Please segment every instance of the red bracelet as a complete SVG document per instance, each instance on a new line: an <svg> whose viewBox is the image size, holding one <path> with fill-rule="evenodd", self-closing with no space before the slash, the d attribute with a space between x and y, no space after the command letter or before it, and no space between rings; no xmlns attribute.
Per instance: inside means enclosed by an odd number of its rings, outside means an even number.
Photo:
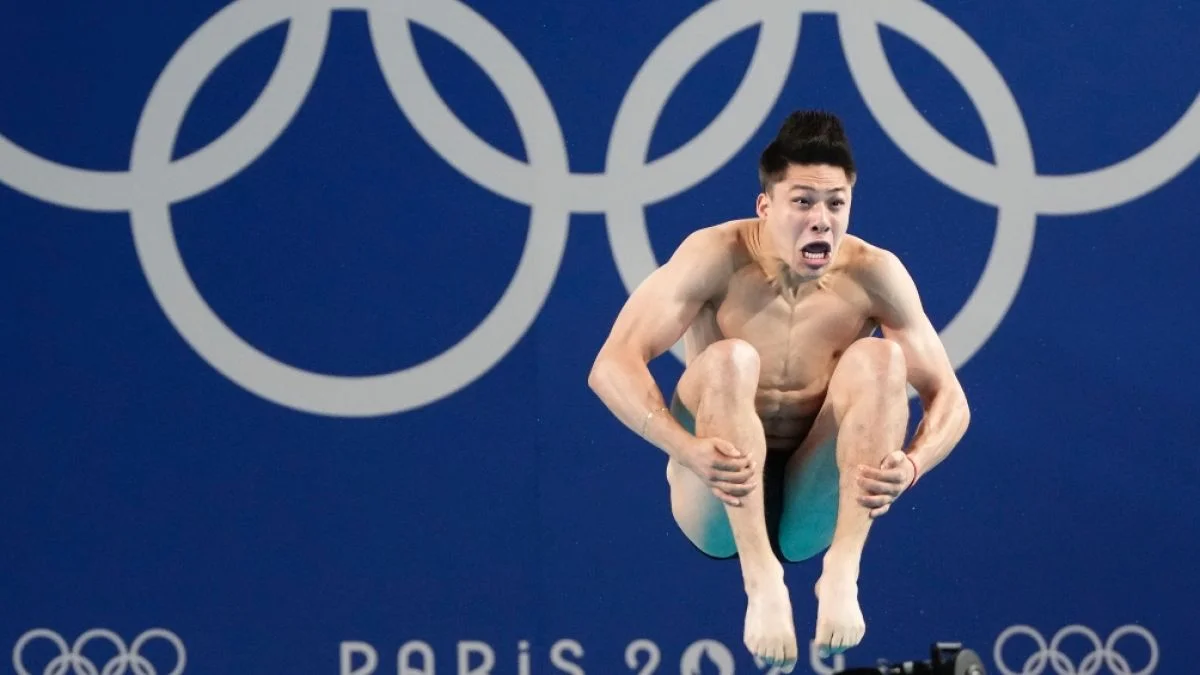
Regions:
<svg viewBox="0 0 1200 675"><path fill-rule="evenodd" d="M913 478L909 485L906 489L910 489L916 484L919 473L917 466L911 456L907 454L904 455L913 466L914 474Z"/></svg>

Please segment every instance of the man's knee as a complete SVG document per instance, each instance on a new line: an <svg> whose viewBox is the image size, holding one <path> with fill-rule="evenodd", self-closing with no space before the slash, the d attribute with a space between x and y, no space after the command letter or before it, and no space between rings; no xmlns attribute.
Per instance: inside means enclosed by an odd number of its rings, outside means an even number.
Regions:
<svg viewBox="0 0 1200 675"><path fill-rule="evenodd" d="M907 371L904 354L899 345L889 339L868 337L858 340L848 348L841 358L839 369L844 370L845 374L864 384L880 385L887 390L903 389L906 385Z"/></svg>
<svg viewBox="0 0 1200 675"><path fill-rule="evenodd" d="M742 389L757 387L760 370L760 359L757 350L748 342L738 339L726 339L714 343L705 350L706 366L706 381L718 388L723 389L731 387Z"/></svg>
<svg viewBox="0 0 1200 675"><path fill-rule="evenodd" d="M701 407L737 404L753 397L758 385L760 362L758 351L748 342L738 339L724 339L708 345L694 361L689 364L679 382L677 391L684 404L692 411L698 411Z"/></svg>

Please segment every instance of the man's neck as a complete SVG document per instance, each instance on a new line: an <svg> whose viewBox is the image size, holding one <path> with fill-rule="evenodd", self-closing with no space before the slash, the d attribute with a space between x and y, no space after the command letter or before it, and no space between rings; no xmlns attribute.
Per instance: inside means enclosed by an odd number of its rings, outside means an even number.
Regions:
<svg viewBox="0 0 1200 675"><path fill-rule="evenodd" d="M760 219L756 226L760 247L759 251L760 263L771 282L788 301L795 302L820 284L820 277L815 278L802 276L795 272L788 261L780 255L778 246L764 222Z"/></svg>
<svg viewBox="0 0 1200 675"><path fill-rule="evenodd" d="M771 258L770 263L776 266L774 282L782 295L790 302L795 302L820 286L822 277L807 277L796 274L787 262L777 258Z"/></svg>

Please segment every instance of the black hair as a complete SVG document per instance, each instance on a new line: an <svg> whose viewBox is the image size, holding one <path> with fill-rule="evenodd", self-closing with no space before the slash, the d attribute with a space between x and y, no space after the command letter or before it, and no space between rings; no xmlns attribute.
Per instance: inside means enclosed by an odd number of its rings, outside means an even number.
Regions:
<svg viewBox="0 0 1200 675"><path fill-rule="evenodd" d="M853 184L856 174L855 165L850 145L841 121L836 115L822 110L799 110L790 114L784 121L777 135L761 154L759 162L759 179L763 192L769 194L772 186L784 177L789 164L825 164L842 168L846 173L849 181Z"/></svg>

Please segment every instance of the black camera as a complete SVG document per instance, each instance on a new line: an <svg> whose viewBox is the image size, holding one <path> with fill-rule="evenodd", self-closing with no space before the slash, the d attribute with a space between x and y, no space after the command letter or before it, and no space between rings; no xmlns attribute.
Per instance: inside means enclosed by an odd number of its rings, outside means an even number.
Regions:
<svg viewBox="0 0 1200 675"><path fill-rule="evenodd" d="M961 643L939 642L931 645L931 658L927 661L908 661L897 664L893 664L882 661L875 667L862 667L839 671L836 675L986 675L986 670L980 657L970 649L964 649Z"/></svg>

